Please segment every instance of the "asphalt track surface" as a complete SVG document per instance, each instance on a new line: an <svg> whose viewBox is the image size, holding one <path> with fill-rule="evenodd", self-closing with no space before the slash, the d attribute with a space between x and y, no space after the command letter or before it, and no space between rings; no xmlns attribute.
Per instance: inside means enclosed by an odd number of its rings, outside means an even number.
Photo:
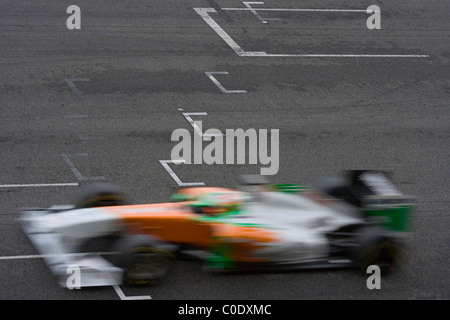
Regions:
<svg viewBox="0 0 450 320"><path fill-rule="evenodd" d="M364 12L372 1L266 1L252 7L278 9L251 11L237 0L79 1L4 1L0 5L0 186L0 299L119 299L125 297L149 296L156 299L450 299L450 241L449 185L450 131L450 38L449 1L377 1L381 11L381 30L368 30L366 22L370 15ZM200 263L193 261L176 261L165 282L152 287L140 288L127 287L72 290L59 288L49 271L15 221L21 207L42 207L70 202L79 188L95 178L119 184L136 203L165 202L178 184L159 161L169 159L176 142L171 142L171 133L178 128L193 129L182 112L203 112L208 114L191 117L203 121L204 128L233 129L279 129L279 172L270 178L273 182L310 182L321 175L333 175L352 168L374 168L393 171L395 184L405 193L416 196L418 208L414 216L408 263L400 273L382 279L380 291L366 288L367 277L352 270L333 270L216 275L203 272ZM171 168L181 181L233 187L241 173L258 173L263 164L253 165L181 165ZM81 30L68 30L66 8L72 4L81 7ZM241 55L223 38L224 32L245 52L264 52L270 55ZM193 8L215 8L208 15L221 29L215 29ZM238 93L223 92L204 72L210 72L226 90L246 90ZM336 11L298 11L290 9L340 9ZM328 56L294 56L303 54L324 54Z"/></svg>

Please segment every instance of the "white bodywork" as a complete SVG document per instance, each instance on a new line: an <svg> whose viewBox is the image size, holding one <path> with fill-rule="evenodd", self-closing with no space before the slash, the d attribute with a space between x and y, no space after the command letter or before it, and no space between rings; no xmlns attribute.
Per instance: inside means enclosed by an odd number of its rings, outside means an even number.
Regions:
<svg viewBox="0 0 450 320"><path fill-rule="evenodd" d="M69 210L58 212L62 208L52 207L46 210L38 209L24 211L19 220L23 229L33 244L41 254L43 258L53 273L58 279L59 284L63 287L75 288L80 287L117 285L122 283L123 270L114 266L98 254L86 253L76 253L77 246L87 239L104 235L117 231L120 226L118 217L101 209L85 209Z"/></svg>
<svg viewBox="0 0 450 320"><path fill-rule="evenodd" d="M335 230L342 226L361 223L361 219L356 208L339 201L334 202L329 205L320 204L306 197L280 192L262 192L257 195L257 201L245 203L240 214L224 220L231 223L245 223L266 226L279 237L279 241L271 243L258 251L258 258L275 262L285 263L290 262L294 263L305 262L309 260L321 259L329 256L329 242L326 236L327 232Z"/></svg>

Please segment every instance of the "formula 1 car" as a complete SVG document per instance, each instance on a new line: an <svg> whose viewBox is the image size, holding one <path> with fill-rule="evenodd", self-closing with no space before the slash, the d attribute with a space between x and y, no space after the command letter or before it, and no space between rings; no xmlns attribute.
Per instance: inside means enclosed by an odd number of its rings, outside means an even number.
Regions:
<svg viewBox="0 0 450 320"><path fill-rule="evenodd" d="M162 278L167 272L171 259L188 254L201 258L205 263L206 269L218 271L353 267L365 271L368 266L375 265L388 270L398 267L398 259L410 227L409 220L414 207L413 198L401 194L382 171L361 170L349 172L347 177L323 177L310 187L297 184L270 184L249 179L238 189L211 187L192 187L178 190L167 203L130 205L125 202L123 195L110 185L92 185L74 205L22 210L19 220L23 229L63 287L67 287L74 266L79 269L79 287L127 284L140 285L152 283Z"/></svg>

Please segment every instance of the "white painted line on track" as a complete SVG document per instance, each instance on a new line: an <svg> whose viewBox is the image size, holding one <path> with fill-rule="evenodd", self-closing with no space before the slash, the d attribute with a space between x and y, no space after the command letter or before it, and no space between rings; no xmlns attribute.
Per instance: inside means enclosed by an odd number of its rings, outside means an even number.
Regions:
<svg viewBox="0 0 450 320"><path fill-rule="evenodd" d="M213 75L214 74L228 75L229 73L226 71L206 71L208 72L204 72L207 77L224 93L238 94L239 93L247 93L247 91L245 90L229 90L224 87Z"/></svg>
<svg viewBox="0 0 450 320"><path fill-rule="evenodd" d="M65 79L65 81L69 86L74 94L80 99L84 99L84 97L80 90L77 88L76 87L73 82L80 81L86 82L91 80L90 79L84 78L79 78L77 79Z"/></svg>
<svg viewBox="0 0 450 320"><path fill-rule="evenodd" d="M53 254L41 255L43 254L39 254L37 255L26 255L6 256L0 256L0 261L3 260L16 260L35 259L51 257L58 257L62 255L58 254L60 255ZM85 253L87 254L104 255L108 255L115 254L115 252L88 252L90 253Z"/></svg>
<svg viewBox="0 0 450 320"><path fill-rule="evenodd" d="M119 285L114 285L113 287L115 291L121 300L148 300L152 299L150 295L140 296L126 296L123 292Z"/></svg>
<svg viewBox="0 0 450 320"><path fill-rule="evenodd" d="M430 55L414 54L270 54L263 52L255 52L249 51L240 56L249 57L302 57L325 58L428 58Z"/></svg>
<svg viewBox="0 0 450 320"><path fill-rule="evenodd" d="M231 22L229 21L233 21L232 20L221 8L214 0L205 0L208 1L211 6L212 7L217 10L217 11L225 20Z"/></svg>
<svg viewBox="0 0 450 320"><path fill-rule="evenodd" d="M185 160L159 160L159 161L172 178L178 185L179 186L202 186L206 184L203 182L182 182L180 179L169 166L169 164L178 164L176 165L182 164L186 162Z"/></svg>
<svg viewBox="0 0 450 320"><path fill-rule="evenodd" d="M36 184L6 184L0 185L0 188L18 188L37 187L58 187L75 186L79 186L79 183L40 183Z"/></svg>
<svg viewBox="0 0 450 320"><path fill-rule="evenodd" d="M226 33L214 19L213 20L209 14L210 13L218 12L215 9L211 8L193 8L211 28L240 56L246 52Z"/></svg>
<svg viewBox="0 0 450 320"><path fill-rule="evenodd" d="M287 12L331 12L352 13L373 13L373 10L359 9L305 9L297 8L299 9L293 8L259 8L248 7L244 8L222 8L222 10L231 11L264 11ZM252 2L242 2L245 3L243 4L248 3L252 4ZM258 4L258 2L253 2L254 4Z"/></svg>
<svg viewBox="0 0 450 320"><path fill-rule="evenodd" d="M200 137L202 137L203 141L211 141L212 136L223 136L223 134L207 134L203 133L201 128L198 127L198 126L192 118L191 116L197 116L202 115L200 116L209 115L205 112L183 112L182 114L191 125Z"/></svg>
<svg viewBox="0 0 450 320"><path fill-rule="evenodd" d="M89 156L85 153L78 153L76 154L61 154L61 156L78 180L105 180L106 178L102 176L94 176L86 177L82 176L78 169L75 166L70 159L70 157L84 157Z"/></svg>
<svg viewBox="0 0 450 320"><path fill-rule="evenodd" d="M431 55L423 54L272 54L261 51L246 51L233 39L229 35L209 14L217 12L214 8L193 8L209 26L241 57L265 57L288 58L293 58L297 57L306 58L427 58ZM258 9L252 8L253 10L264 11L269 11L318 12L367 12L367 10L337 9L281 9L259 8ZM229 10L250 11L250 8L222 8L223 11Z"/></svg>
<svg viewBox="0 0 450 320"><path fill-rule="evenodd" d="M14 260L31 259L35 259L42 258L50 256L51 255L19 255L17 256L0 256L0 260Z"/></svg>
<svg viewBox="0 0 450 320"><path fill-rule="evenodd" d="M192 118L191 116L203 116L208 114L205 112L183 112L182 114L189 123L194 129L200 137L203 137L203 133L201 129L200 129Z"/></svg>
<svg viewBox="0 0 450 320"><path fill-rule="evenodd" d="M274 20L274 21L278 20L282 20L279 18L264 18L256 11L258 10L254 8L250 5L257 4L264 4L264 2L241 2L262 22L262 23L267 24L269 20L270 21Z"/></svg>

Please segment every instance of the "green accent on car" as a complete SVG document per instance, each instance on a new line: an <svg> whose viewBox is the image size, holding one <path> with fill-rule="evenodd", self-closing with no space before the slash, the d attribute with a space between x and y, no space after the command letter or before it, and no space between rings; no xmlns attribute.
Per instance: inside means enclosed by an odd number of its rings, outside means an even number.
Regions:
<svg viewBox="0 0 450 320"><path fill-rule="evenodd" d="M232 268L236 265L236 261L231 258L233 246L229 243L223 242L220 241L217 245L213 246L211 253L212 253L206 260L207 266L218 269L228 269Z"/></svg>
<svg viewBox="0 0 450 320"><path fill-rule="evenodd" d="M274 185L269 185L276 191L284 192L287 193L301 193L310 189L306 186L301 184L272 184Z"/></svg>
<svg viewBox="0 0 450 320"><path fill-rule="evenodd" d="M370 217L380 224L384 226L388 229L393 231L406 232L410 231L411 227L411 218L415 208L415 205L411 203L406 203L402 204L393 205L389 204L383 204L375 206L367 206L364 210L364 214Z"/></svg>
<svg viewBox="0 0 450 320"><path fill-rule="evenodd" d="M191 201L193 200L193 196L191 194L185 193L175 193L170 196L170 200L174 202L180 202Z"/></svg>
<svg viewBox="0 0 450 320"><path fill-rule="evenodd" d="M190 218L197 222L220 223L224 223L226 224L240 226L245 227L264 228L273 229L273 227L264 224L254 223L247 223L232 221L228 220L231 219L237 215L242 214L242 211L231 211L213 216L209 216L201 214L197 216Z"/></svg>

